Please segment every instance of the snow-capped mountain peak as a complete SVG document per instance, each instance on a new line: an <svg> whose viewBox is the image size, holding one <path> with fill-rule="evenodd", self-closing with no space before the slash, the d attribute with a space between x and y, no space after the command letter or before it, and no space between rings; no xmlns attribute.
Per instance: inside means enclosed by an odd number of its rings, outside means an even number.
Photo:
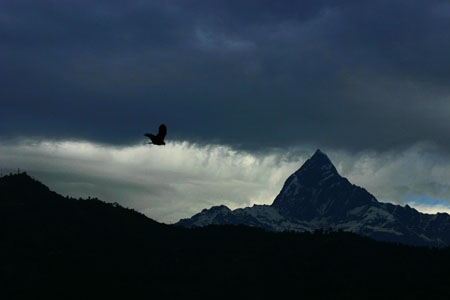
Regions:
<svg viewBox="0 0 450 300"><path fill-rule="evenodd" d="M335 210L340 210L345 206L346 210L355 205L360 205L362 200L367 203L369 197L363 197L366 199L351 199L354 197L339 197L339 191L349 191L355 188L348 180L340 176L328 156L319 150L317 150L312 157L305 162L301 167L287 179L281 191L274 201L272 205L285 214L297 219L310 220L320 215L324 215Z"/></svg>
<svg viewBox="0 0 450 300"><path fill-rule="evenodd" d="M352 184L345 178L340 176L333 164L326 154L318 149L298 170L288 177L280 192L271 205L260 205L232 210L224 206L218 206L206 209L190 218L181 220L176 224L187 227L204 226L211 224L240 224L259 227L273 231L295 230L300 231L310 231L322 228L331 228L354 232L381 240L401 242L410 244L439 246L450 245L450 216L446 214L429 215L420 213L413 208L378 202L375 197L364 189Z"/></svg>

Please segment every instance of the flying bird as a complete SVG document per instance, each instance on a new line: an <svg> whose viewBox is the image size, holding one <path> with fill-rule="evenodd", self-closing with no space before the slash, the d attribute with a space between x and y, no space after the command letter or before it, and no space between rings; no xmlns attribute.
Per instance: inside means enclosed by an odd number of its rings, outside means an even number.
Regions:
<svg viewBox="0 0 450 300"><path fill-rule="evenodd" d="M159 127L159 128L158 132L156 136L150 133L145 133L144 135L148 137L151 141L152 142L147 144L161 145L165 145L164 139L166 135L167 131L166 125L162 124Z"/></svg>

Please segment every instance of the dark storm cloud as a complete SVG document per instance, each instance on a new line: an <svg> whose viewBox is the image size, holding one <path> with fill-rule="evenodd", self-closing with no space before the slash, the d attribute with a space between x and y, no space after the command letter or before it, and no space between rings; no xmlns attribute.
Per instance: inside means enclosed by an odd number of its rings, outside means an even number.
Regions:
<svg viewBox="0 0 450 300"><path fill-rule="evenodd" d="M26 136L40 136L48 138L78 138L107 143L122 144L137 140L143 132L153 130L162 122L169 124L169 138L210 143L221 143L248 149L262 149L266 147L285 147L303 143L354 150L374 149L379 150L407 146L420 141L433 141L449 151L450 109L449 93L450 45L450 6L442 1L206 1L1 1L0 6L0 133L3 137Z"/></svg>

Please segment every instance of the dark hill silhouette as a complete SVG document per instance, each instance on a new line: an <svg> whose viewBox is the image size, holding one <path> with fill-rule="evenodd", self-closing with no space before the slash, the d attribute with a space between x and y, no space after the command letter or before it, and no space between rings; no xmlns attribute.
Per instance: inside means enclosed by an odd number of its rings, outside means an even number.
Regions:
<svg viewBox="0 0 450 300"><path fill-rule="evenodd" d="M448 270L450 263L450 252L448 248L439 249L423 247L414 247L377 241L351 233L317 231L313 233L286 232L282 233L267 232L262 229L230 225L188 229L158 223L131 209L93 199L85 200L60 196L26 174L22 174L0 177L0 289L3 299L127 299L191 297L214 299L243 297L252 299L272 296L277 299L293 295L309 299L421 299L425 298L446 299L450 296Z"/></svg>

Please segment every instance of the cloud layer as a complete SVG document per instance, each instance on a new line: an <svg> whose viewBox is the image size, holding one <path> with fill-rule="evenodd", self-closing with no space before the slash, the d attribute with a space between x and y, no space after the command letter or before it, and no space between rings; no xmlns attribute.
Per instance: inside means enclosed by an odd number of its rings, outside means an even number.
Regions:
<svg viewBox="0 0 450 300"><path fill-rule="evenodd" d="M141 145L115 147L81 141L56 141L37 142L29 140L0 145L0 170L5 173L14 171L19 167L60 193L78 197L93 197L131 207L158 221L172 223L215 205L225 204L231 208L250 206L254 204L271 204L287 177L301 166L315 150L309 147L293 148L288 151L267 153L257 155L228 147L215 145L203 146L187 143L170 143L164 147L152 147ZM450 177L450 164L443 165L441 155L428 145L417 145L403 152L378 155L374 153L361 153L356 156L339 151L326 151L340 173L354 183L364 187L381 201L410 205L424 212L449 211L450 183L444 179ZM417 196L423 197L419 202Z"/></svg>
<svg viewBox="0 0 450 300"><path fill-rule="evenodd" d="M419 142L430 141L450 152L450 100L449 96L450 42L448 35L450 6L442 1L281 1L153 1L57 1L8 0L0 2L0 106L0 134L2 138L29 137L48 139L68 139L76 138L115 145L135 143L142 133L156 128L163 122L168 123L170 139L206 145L212 143L225 145L249 151L291 147L308 143L314 145L356 152L367 150L388 151L394 148L407 148Z"/></svg>

